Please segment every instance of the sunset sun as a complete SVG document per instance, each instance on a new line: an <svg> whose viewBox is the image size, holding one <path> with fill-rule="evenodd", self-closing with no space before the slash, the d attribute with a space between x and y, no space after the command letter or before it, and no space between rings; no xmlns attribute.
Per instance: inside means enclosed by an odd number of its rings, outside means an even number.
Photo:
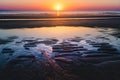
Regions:
<svg viewBox="0 0 120 80"><path fill-rule="evenodd" d="M55 7L56 10L58 11L62 10L63 6L61 4L57 4Z"/></svg>
<svg viewBox="0 0 120 80"><path fill-rule="evenodd" d="M61 16L60 15L61 10L63 10L63 6L60 4L56 4L58 5L54 5L56 6L54 7L57 13L57 16Z"/></svg>

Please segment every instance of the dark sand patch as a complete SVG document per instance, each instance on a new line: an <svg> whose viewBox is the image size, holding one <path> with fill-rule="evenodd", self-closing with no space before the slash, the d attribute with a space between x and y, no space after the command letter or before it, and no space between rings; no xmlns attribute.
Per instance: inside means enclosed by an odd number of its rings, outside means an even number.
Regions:
<svg viewBox="0 0 120 80"><path fill-rule="evenodd" d="M77 20L72 19L68 20L70 19L66 20L58 20L60 19L56 20L0 20L0 26L1 26L0 28L3 29L7 29L22 28L32 28L39 27L50 26L48 27L53 26L81 26L96 27L101 27L108 28L106 27L116 28L120 28L120 22L119 24L120 18L108 18L106 19L75 19Z"/></svg>

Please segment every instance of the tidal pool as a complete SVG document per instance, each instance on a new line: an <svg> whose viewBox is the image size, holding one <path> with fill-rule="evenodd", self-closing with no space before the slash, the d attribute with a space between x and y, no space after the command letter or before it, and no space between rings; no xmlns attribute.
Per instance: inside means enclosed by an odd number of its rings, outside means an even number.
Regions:
<svg viewBox="0 0 120 80"><path fill-rule="evenodd" d="M116 37L111 35L113 32L114 34L114 29L110 28L95 28L80 26L56 26L54 27L46 27L34 28L30 28L14 29L0 29L0 38L5 38L13 36L17 36L18 38L17 40L28 38L28 39L35 38L33 39L38 38L45 39L49 38L53 38L57 39L61 41L66 40L70 38L81 37L81 39L86 40L91 40L97 42L107 42L117 46L120 46L115 44L119 44L119 41L120 39Z"/></svg>
<svg viewBox="0 0 120 80"><path fill-rule="evenodd" d="M52 27L47 27L33 28L29 28L11 29L0 29L0 61L1 65L17 56L21 55L34 54L38 55L40 59L40 54L41 54L40 50L44 49L45 50L50 54L58 52L65 53L69 52L70 54L70 50L72 52L77 52L75 51L81 52L90 51L94 51L92 52L99 50L104 50L103 47L105 48L106 49L115 51L120 52L120 38L116 37L117 36L112 35L116 30L112 28L101 28L93 27L95 28L90 27L78 26L56 26ZM70 46L70 44L74 45L78 47L77 49L68 49L68 46ZM64 48L60 47L63 49L56 50L56 46L58 47L62 44L63 47L64 45ZM106 53L109 52L105 50L104 52ZM102 48L99 49L98 47L102 47ZM111 47L108 49L109 45ZM67 46L66 48L66 44L67 42ZM103 46L106 45L106 47ZM55 47L55 51L54 49ZM67 51L66 49L67 47ZM102 43L102 46L101 45Z"/></svg>
<svg viewBox="0 0 120 80"><path fill-rule="evenodd" d="M81 40L77 42L81 43L80 42L84 44L86 44L86 41L84 40L91 40L92 42L96 42L100 43L104 42L109 43L115 47L119 50L120 48L120 42L119 44L120 39L119 38L112 35L110 34L114 33L115 30L111 28L95 28L80 26L56 26L54 27L46 27L34 28L30 28L14 29L0 29L0 38L3 39L7 39L9 36L9 38L13 36L14 38L14 36L18 37L17 39L13 40L14 41L12 43L9 44L6 44L0 45L0 47L6 46L8 45L9 46L14 42L16 42L25 39L33 40L38 39L44 40L47 39L57 39L58 41L59 42L66 41L70 39L78 39L75 37L79 37Z"/></svg>

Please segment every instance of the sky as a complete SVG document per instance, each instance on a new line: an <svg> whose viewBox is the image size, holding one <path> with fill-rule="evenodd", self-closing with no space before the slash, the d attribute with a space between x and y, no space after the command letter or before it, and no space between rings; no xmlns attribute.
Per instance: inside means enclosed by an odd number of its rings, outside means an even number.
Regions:
<svg viewBox="0 0 120 80"><path fill-rule="evenodd" d="M57 5L61 6L61 10L120 10L120 0L0 0L0 10L55 10Z"/></svg>

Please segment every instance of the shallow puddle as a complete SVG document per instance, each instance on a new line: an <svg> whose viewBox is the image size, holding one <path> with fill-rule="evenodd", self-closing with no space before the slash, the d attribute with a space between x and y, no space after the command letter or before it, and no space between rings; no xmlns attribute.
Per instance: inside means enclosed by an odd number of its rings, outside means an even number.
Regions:
<svg viewBox="0 0 120 80"><path fill-rule="evenodd" d="M45 50L46 51L52 56L58 55L56 54L69 53L73 54L76 53L111 53L119 53L120 51L120 38L119 38L115 36L111 35L111 33L114 33L114 29L110 28L95 28L79 26L75 27L76 26L56 26L54 27L49 27L31 28L12 29L1 29L0 32L0 53L0 63L4 63L0 65L2 65L6 62L14 58L15 57L20 55L35 54L35 55L40 57L41 51L41 50ZM6 44L6 41L10 41L8 42ZM111 51L113 52L110 52Z"/></svg>

